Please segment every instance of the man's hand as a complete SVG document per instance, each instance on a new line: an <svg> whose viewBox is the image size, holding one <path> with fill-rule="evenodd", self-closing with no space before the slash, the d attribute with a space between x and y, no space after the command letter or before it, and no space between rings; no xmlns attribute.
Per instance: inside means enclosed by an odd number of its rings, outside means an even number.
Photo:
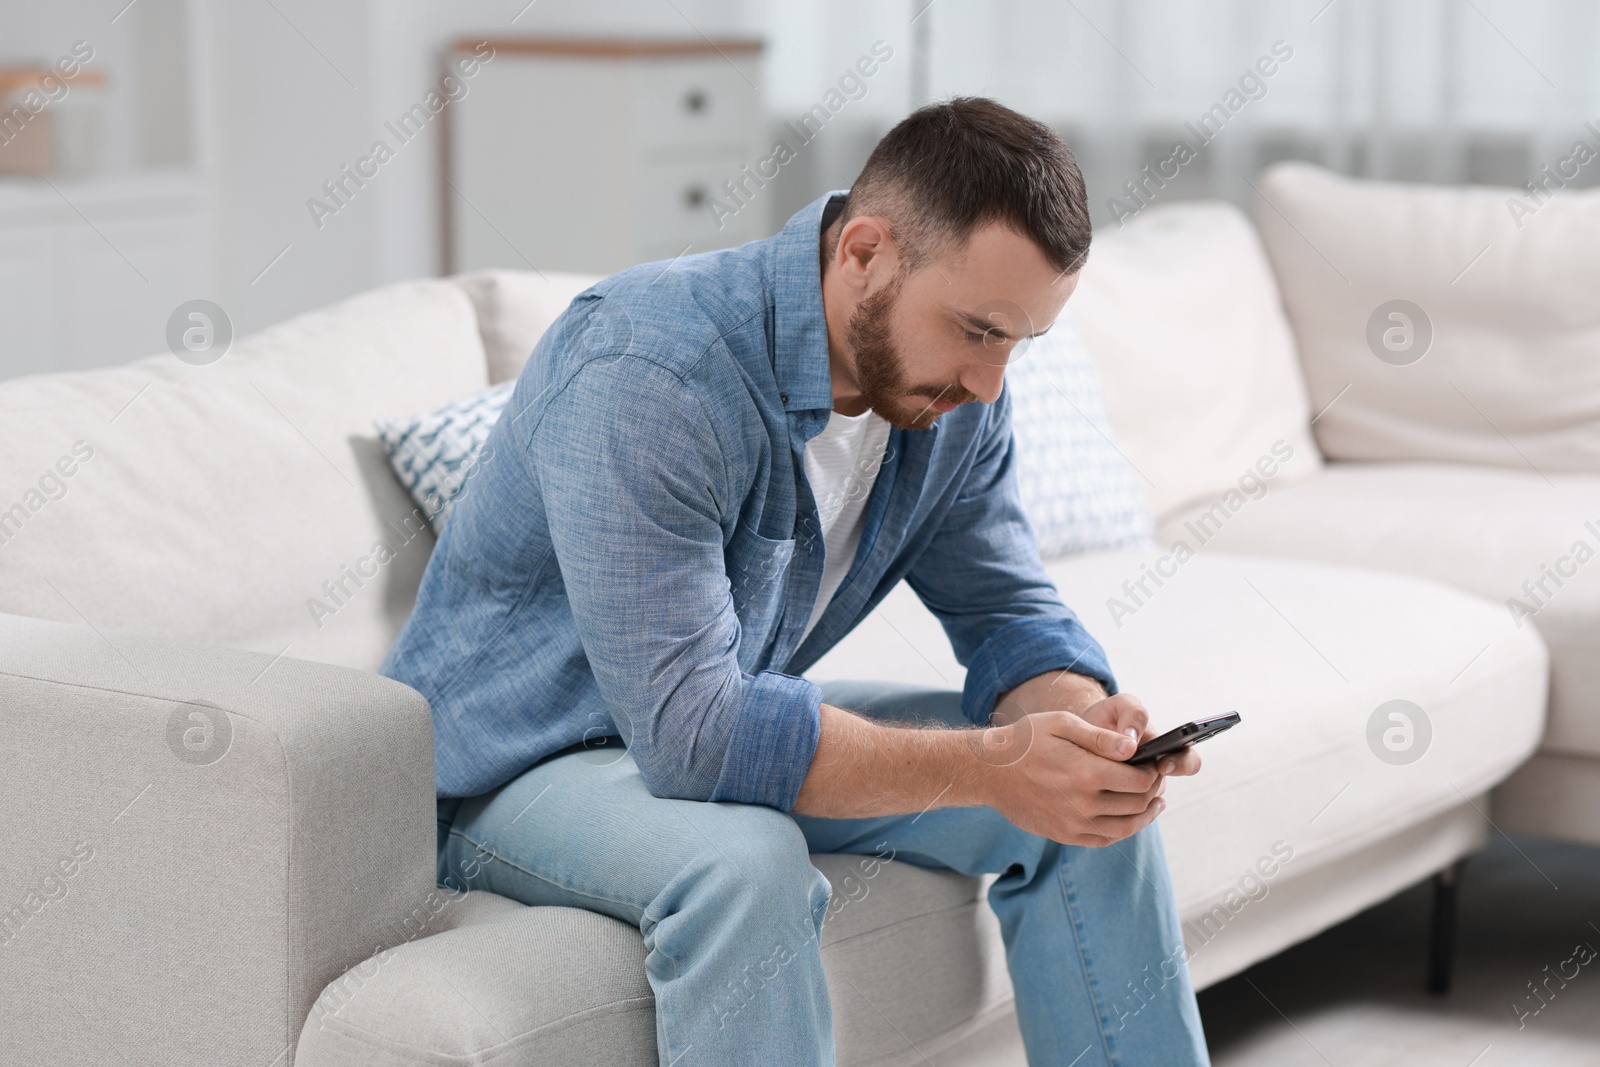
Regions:
<svg viewBox="0 0 1600 1067"><path fill-rule="evenodd" d="M985 780L985 801L1018 827L1064 844L1100 847L1122 840L1148 825L1164 808L1164 777L1149 765L1129 766L1124 762L1137 747L1134 738L1125 732L1091 724L1084 716L1068 711L1039 711L1006 726L990 727L985 736L986 761L994 768Z"/></svg>
<svg viewBox="0 0 1600 1067"><path fill-rule="evenodd" d="M1150 765L1122 766L1120 774L1082 759L1095 754L1100 763L1120 763L1134 753L1112 745L1112 736L1128 736L1137 744L1156 736L1140 698L1124 692L1110 697L1099 681L1064 670L1049 670L1003 693L995 704L994 727L1011 732L994 738L996 748L1020 753L1013 761L1014 773L1000 776L994 808L1020 827L1068 845L1109 845L1147 826L1167 804L1162 796L1166 777L1199 773L1200 757L1192 746ZM1031 795L1043 781L1062 790L1057 800L1068 809L1063 812L1040 807ZM1067 712L1097 729L1088 734L1055 717L1048 723L1031 723L1042 714L1057 717ZM1077 781L1077 793L1066 788L1065 781ZM1074 745L1079 753L1062 751L1062 744ZM1142 775L1133 779L1125 775L1129 770Z"/></svg>
<svg viewBox="0 0 1600 1067"><path fill-rule="evenodd" d="M1133 736L1141 743L1159 735L1149 727L1146 710L1137 697L1125 693L1096 702L1082 712L1082 717L1091 724ZM1200 768L1200 757L1191 745L1176 753L1162 758L1155 767L1159 773L1168 776L1188 776L1197 773Z"/></svg>
<svg viewBox="0 0 1600 1067"><path fill-rule="evenodd" d="M991 716L991 725L1006 725L1034 712L1062 710L1076 712L1095 725L1121 732L1134 731L1132 735L1141 743L1157 735L1148 725L1146 712L1138 698L1126 693L1109 698L1099 681L1063 670L1053 670L1034 677L1001 695ZM1198 773L1201 761L1192 746L1160 761L1156 769L1163 775L1185 776Z"/></svg>
<svg viewBox="0 0 1600 1067"><path fill-rule="evenodd" d="M1007 692L997 702L987 748L998 772L990 782L991 804L1018 827L1067 844L1102 846L1124 839L1149 824L1164 808L1165 777L1197 774L1201 760L1191 747L1151 765L1126 766L1137 744L1156 736L1142 702L1128 693L1109 698L1097 681L1059 670L1041 675Z"/></svg>

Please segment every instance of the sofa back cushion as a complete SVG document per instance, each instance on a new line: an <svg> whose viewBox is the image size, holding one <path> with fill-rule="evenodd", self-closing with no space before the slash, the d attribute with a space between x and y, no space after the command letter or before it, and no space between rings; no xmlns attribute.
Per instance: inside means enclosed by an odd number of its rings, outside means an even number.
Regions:
<svg viewBox="0 0 1600 1067"><path fill-rule="evenodd" d="M1099 371L1118 439L1159 522L1196 501L1238 495L1241 478L1252 487L1265 476L1269 485L1298 478L1319 469L1322 460L1311 440L1306 392L1272 273L1252 226L1237 209L1218 202L1192 202L1152 207L1121 228L1097 234L1077 292L1070 301Z"/></svg>
<svg viewBox="0 0 1600 1067"><path fill-rule="evenodd" d="M456 284L427 280L373 291L238 341L219 361L196 367L165 353L107 370L20 378L0 383L0 611L225 645L373 670L409 612L433 536L391 470L372 424L377 417L409 414L486 386L486 366L472 305Z"/></svg>
<svg viewBox="0 0 1600 1067"><path fill-rule="evenodd" d="M570 273L489 269L462 274L452 278L467 294L474 304L488 366L490 385L517 378L540 337L578 294L602 279L601 275Z"/></svg>
<svg viewBox="0 0 1600 1067"><path fill-rule="evenodd" d="M1314 409L1331 405L1315 425L1317 440L1328 458L1352 460L1422 460L1490 464L1541 471L1600 471L1600 190L1534 197L1521 190L1410 185L1350 179L1305 164L1280 164L1262 176L1257 216L1297 341Z"/></svg>

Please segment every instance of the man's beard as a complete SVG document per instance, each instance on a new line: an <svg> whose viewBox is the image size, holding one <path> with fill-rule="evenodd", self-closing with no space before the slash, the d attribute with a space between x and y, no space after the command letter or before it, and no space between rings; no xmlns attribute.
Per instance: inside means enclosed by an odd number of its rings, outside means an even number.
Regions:
<svg viewBox="0 0 1600 1067"><path fill-rule="evenodd" d="M868 406L893 426L907 430L924 429L931 425L939 413L930 406L934 399L956 404L974 401L978 398L958 384L907 387L903 363L891 337L890 319L904 279L903 273L897 275L876 293L865 298L858 304L847 325L846 340L854 354L857 383Z"/></svg>

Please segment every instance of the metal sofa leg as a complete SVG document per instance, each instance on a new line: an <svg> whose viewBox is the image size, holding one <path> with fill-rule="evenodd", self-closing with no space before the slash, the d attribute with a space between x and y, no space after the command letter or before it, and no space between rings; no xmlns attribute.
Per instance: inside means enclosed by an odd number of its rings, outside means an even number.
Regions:
<svg viewBox="0 0 1600 1067"><path fill-rule="evenodd" d="M1467 861L1463 858L1433 876L1433 898L1428 960L1427 991L1432 994L1443 995L1449 992L1453 968L1458 920L1459 883Z"/></svg>

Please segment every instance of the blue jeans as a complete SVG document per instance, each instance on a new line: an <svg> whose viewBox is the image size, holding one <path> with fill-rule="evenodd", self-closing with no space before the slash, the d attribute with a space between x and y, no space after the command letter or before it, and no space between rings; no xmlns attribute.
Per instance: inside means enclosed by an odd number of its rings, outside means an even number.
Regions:
<svg viewBox="0 0 1600 1067"><path fill-rule="evenodd" d="M564 905L600 912L637 926L645 939L647 976L655 994L659 1063L679 1067L747 1067L752 1064L834 1064L833 1022L818 938L832 887L809 861L810 852L878 854L923 867L1000 875L987 894L1003 934L1020 1026L1030 1064L1054 1067L1182 1067L1209 1063L1157 826L1104 849L1064 846L1018 829L989 806L941 808L919 814L847 820L802 816L759 805L659 799L648 792L626 749L612 739L611 745L550 756L491 794L440 801L438 881L445 886L488 890L531 905ZM848 682L824 685L824 700L878 719L937 719L962 727L959 692ZM783 977L749 997L736 981L773 951L783 950Z"/></svg>

